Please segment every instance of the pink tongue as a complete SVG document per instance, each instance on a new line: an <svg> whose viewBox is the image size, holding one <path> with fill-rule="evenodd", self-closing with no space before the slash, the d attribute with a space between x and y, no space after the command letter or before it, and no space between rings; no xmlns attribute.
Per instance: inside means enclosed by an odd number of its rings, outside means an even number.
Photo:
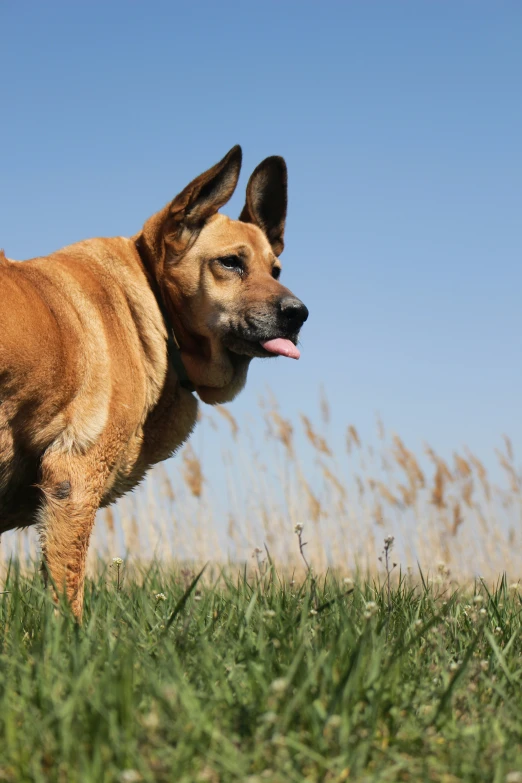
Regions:
<svg viewBox="0 0 522 783"><path fill-rule="evenodd" d="M295 359L300 359L300 352L298 349L290 340L282 338L276 338L265 342L261 342L262 347L266 350L277 355L284 356Z"/></svg>

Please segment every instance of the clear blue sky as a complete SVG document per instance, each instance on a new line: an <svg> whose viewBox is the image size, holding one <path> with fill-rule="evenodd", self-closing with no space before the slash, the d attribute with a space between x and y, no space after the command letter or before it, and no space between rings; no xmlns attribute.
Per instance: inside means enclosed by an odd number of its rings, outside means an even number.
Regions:
<svg viewBox="0 0 522 783"><path fill-rule="evenodd" d="M244 168L238 191L225 212L238 215L248 174L265 155L282 154L289 164L289 212L283 281L307 303L311 314L302 336L302 359L298 362L282 359L253 363L247 389L231 409L240 414L250 409L268 384L276 391L284 410L316 410L320 383L325 386L338 422L354 422L364 434L373 431L375 411L415 449L426 439L446 454L466 443L486 458L505 430L522 449L522 5L518 2L444 1L274 2L4 2L0 2L0 183L0 246L15 259L45 254L65 244L94 235L129 235L195 176L239 142L244 148Z"/></svg>

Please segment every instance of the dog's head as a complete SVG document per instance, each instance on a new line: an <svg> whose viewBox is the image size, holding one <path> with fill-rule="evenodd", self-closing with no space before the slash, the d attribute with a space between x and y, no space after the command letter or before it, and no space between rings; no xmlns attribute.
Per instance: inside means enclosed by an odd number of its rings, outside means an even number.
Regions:
<svg viewBox="0 0 522 783"><path fill-rule="evenodd" d="M137 239L146 255L149 269L161 291L181 349L181 355L188 374L202 400L208 403L230 402L244 386L251 358L281 355L299 358L297 343L300 328L308 316L307 307L279 282L281 267L279 258L284 246L284 232L287 203L287 173L285 161L279 157L268 157L256 168L248 183L245 205L238 220L232 220L217 212L230 198L236 187L241 167L241 148L237 145L216 165L195 179L166 207L147 221Z"/></svg>

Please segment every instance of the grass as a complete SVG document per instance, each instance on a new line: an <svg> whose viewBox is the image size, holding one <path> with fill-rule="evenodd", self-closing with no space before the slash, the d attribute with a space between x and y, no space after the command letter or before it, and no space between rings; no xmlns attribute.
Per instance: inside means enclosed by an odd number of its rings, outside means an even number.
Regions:
<svg viewBox="0 0 522 783"><path fill-rule="evenodd" d="M266 572L223 572L210 565L199 583L188 569L151 567L128 574L124 565L102 570L87 585L83 628L76 627L64 606L56 610L37 572L25 576L12 564L0 600L0 781L94 781L175 781L179 783L343 781L522 781L522 718L522 602L519 591L503 578L492 588L479 581L464 589L449 583L444 575L402 575L395 569L390 585L362 577L353 584L331 574L316 580L310 574L298 582L266 563Z"/></svg>

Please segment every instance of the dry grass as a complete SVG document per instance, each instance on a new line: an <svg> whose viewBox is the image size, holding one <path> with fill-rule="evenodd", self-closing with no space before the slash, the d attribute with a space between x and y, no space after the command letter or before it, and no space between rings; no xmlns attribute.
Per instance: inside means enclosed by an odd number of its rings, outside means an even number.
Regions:
<svg viewBox="0 0 522 783"><path fill-rule="evenodd" d="M200 415L199 431L174 460L157 467L137 493L123 499L116 507L100 512L91 549L91 566L97 557L132 556L142 559L184 560L247 563L254 567L268 553L281 567L302 567L293 531L296 524L303 523L308 544L307 553L317 573L333 567L347 573L359 569L375 572L384 535L394 535L396 557L404 571L419 562L424 570L464 578L479 574L489 578L506 571L513 580L522 574L521 536L522 484L511 442L506 436L496 455L502 482L493 481L481 459L468 450L454 454L450 463L426 444L423 455L415 455L397 434L388 434L378 418L374 442L366 444L353 423L344 427L344 442L339 443L339 428L332 435L331 410L324 392L316 419L302 414L295 420L283 416L273 395L261 400L256 423L238 422L226 407L207 408ZM0 566L13 554L32 559L38 556L33 531L5 535L0 546ZM256 548L264 553L252 558Z"/></svg>

